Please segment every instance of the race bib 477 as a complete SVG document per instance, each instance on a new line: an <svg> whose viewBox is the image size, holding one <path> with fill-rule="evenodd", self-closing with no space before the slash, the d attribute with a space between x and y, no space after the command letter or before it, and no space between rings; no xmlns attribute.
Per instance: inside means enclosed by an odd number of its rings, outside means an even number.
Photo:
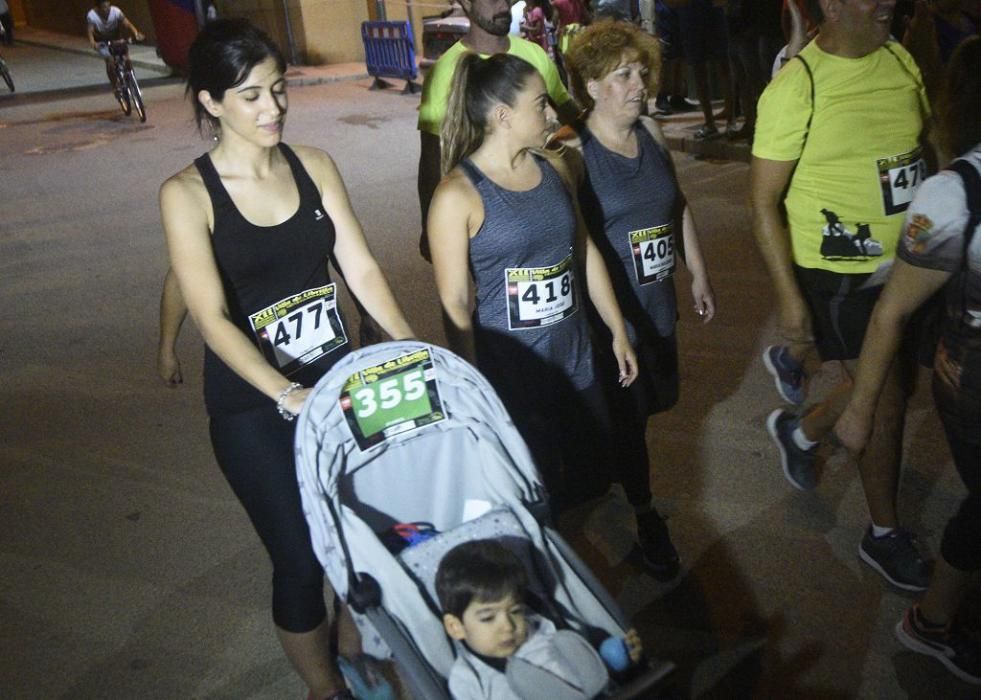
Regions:
<svg viewBox="0 0 981 700"><path fill-rule="evenodd" d="M337 308L335 284L307 290L279 301L251 315L250 321L260 348L269 362L287 376L316 360L347 342L347 337Z"/></svg>

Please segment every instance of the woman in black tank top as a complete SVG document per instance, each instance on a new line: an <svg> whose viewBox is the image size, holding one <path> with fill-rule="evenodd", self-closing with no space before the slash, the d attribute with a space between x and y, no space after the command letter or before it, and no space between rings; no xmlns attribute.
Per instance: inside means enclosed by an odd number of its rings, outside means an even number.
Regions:
<svg viewBox="0 0 981 700"><path fill-rule="evenodd" d="M283 649L310 690L310 699L350 697L329 650L323 571L314 552L300 500L293 457L293 422L314 383L351 348L326 263L332 255L344 274L349 288L394 339L413 335L365 241L336 167L326 153L309 147L288 148L280 141L287 107L283 56L269 38L243 20L225 20L206 25L191 48L188 93L193 96L199 126L206 125L217 138L217 147L162 184L160 202L172 268L189 311L206 342L205 391L212 443L219 465L252 521L273 562L273 617ZM354 629L340 641L341 650L356 653Z"/></svg>

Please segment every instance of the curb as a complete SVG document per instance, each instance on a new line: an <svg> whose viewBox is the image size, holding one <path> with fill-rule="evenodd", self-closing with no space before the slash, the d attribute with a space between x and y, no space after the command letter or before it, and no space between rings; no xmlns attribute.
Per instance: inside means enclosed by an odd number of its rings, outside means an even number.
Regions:
<svg viewBox="0 0 981 700"><path fill-rule="evenodd" d="M286 76L290 87L301 86L308 86L366 79L371 77L367 71L359 73L332 75L304 75L302 72L298 73L294 73L292 68L287 71Z"/></svg>
<svg viewBox="0 0 981 700"><path fill-rule="evenodd" d="M17 43L51 49L68 53L93 57L98 56L88 48L82 49L66 46L57 45L51 43L18 37L16 40ZM169 76L174 75L173 70L168 66L153 62L141 60L130 55L130 60L133 66L159 74L163 76Z"/></svg>

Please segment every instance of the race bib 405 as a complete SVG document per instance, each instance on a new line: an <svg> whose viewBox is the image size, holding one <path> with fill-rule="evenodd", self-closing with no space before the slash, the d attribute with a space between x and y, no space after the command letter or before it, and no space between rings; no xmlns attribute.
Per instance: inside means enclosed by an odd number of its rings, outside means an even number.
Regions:
<svg viewBox="0 0 981 700"><path fill-rule="evenodd" d="M663 280L671 276L675 270L674 238L671 223L654 227L628 232L632 252L637 280L639 284L644 285Z"/></svg>

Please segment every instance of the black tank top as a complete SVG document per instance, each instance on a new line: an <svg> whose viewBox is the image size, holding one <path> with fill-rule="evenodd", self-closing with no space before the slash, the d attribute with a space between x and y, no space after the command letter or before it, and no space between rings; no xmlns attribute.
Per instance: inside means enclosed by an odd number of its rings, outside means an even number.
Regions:
<svg viewBox="0 0 981 700"><path fill-rule="evenodd" d="M320 193L294 152L283 143L278 147L288 163L299 192L299 208L288 220L273 226L255 226L242 216L222 183L208 153L194 161L208 191L214 211L213 249L232 322L256 345L271 364L291 380L310 387L350 349L326 263L335 243L335 229L331 219L324 210ZM232 371L220 358L205 347L204 392L208 415L236 413L269 404L271 400Z"/></svg>

